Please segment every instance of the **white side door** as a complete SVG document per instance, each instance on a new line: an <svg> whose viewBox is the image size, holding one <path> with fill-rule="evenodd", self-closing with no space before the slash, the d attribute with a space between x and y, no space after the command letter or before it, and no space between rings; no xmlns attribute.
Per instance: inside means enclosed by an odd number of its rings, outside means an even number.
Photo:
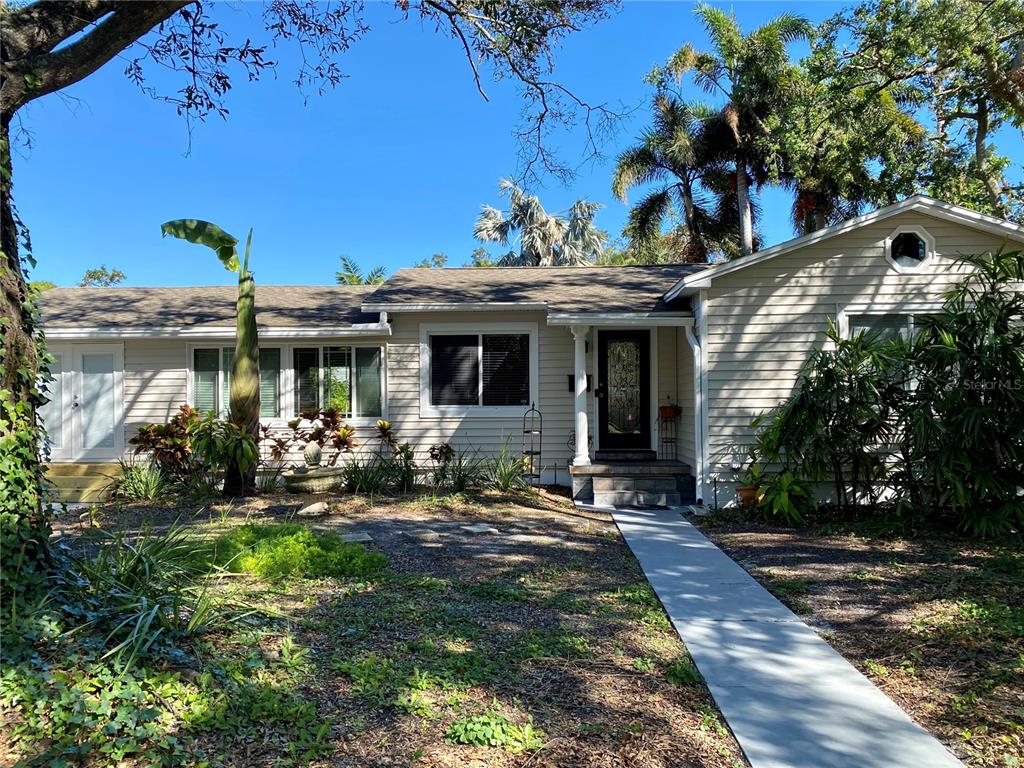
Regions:
<svg viewBox="0 0 1024 768"><path fill-rule="evenodd" d="M50 401L39 408L39 414L47 434L46 442L49 449L50 459L54 461L71 461L71 381L72 358L70 346L50 344L47 351L55 358L49 369L54 380L45 384L45 392Z"/></svg>
<svg viewBox="0 0 1024 768"><path fill-rule="evenodd" d="M70 461L99 461L120 459L124 450L123 405L123 347L119 344L74 344L71 349L70 404Z"/></svg>

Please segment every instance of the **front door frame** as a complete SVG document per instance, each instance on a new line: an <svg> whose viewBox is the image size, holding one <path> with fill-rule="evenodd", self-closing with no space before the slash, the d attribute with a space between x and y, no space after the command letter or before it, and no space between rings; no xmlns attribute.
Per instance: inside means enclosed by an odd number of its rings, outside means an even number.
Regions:
<svg viewBox="0 0 1024 768"><path fill-rule="evenodd" d="M649 341L648 351L649 361L649 390L648 417L650 445L644 448L634 450L649 450L656 451L658 442L657 417L658 357L659 359L658 328L654 326L645 328L634 325L610 325L608 326L593 326L594 334L594 348L591 357L595 390L603 380L600 358L601 338L603 334L616 334L622 332L647 332ZM601 407L598 399L595 395L592 399L593 405L593 419L594 451L618 449L602 443L601 436Z"/></svg>
<svg viewBox="0 0 1024 768"><path fill-rule="evenodd" d="M60 406L61 449L51 449L51 460L58 462L100 462L117 460L123 457L125 445L124 414L124 343L88 343L58 343L48 345L51 352L62 355L62 381ZM80 445L81 427L82 359L83 354L108 352L113 354L113 376L114 388L113 397L114 445L109 448L83 449Z"/></svg>

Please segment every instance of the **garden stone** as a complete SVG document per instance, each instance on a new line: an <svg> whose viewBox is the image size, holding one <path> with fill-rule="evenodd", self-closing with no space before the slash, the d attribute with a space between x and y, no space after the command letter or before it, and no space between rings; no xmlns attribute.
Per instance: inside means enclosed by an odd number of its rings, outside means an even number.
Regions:
<svg viewBox="0 0 1024 768"><path fill-rule="evenodd" d="M434 530L428 529L415 529L405 532L405 535L410 538L418 539L422 541L434 541L440 539L440 534Z"/></svg>
<svg viewBox="0 0 1024 768"><path fill-rule="evenodd" d="M329 511L329 508L327 503L323 501L319 501L303 506L296 514L301 517L319 517L327 515Z"/></svg>
<svg viewBox="0 0 1024 768"><path fill-rule="evenodd" d="M461 530L466 533L474 535L487 534L498 534L499 531L487 524L474 524L468 525L461 526Z"/></svg>
<svg viewBox="0 0 1024 768"><path fill-rule="evenodd" d="M513 523L513 527L524 530L533 530L542 526L542 522L531 520L523 520Z"/></svg>
<svg viewBox="0 0 1024 768"><path fill-rule="evenodd" d="M363 532L354 532L352 533L342 534L341 537L342 541L350 543L369 543L374 540L370 534Z"/></svg>

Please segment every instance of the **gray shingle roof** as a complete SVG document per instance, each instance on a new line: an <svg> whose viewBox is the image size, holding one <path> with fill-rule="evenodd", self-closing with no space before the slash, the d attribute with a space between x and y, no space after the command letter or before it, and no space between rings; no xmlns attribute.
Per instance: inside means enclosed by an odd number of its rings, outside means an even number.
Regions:
<svg viewBox="0 0 1024 768"><path fill-rule="evenodd" d="M413 268L400 270L366 300L368 307L411 304L507 303L511 302L543 304L552 312L643 312L667 309L685 309L686 302L667 308L661 298L681 277L707 268L703 265L676 264L670 265L619 267L546 267L425 269Z"/></svg>
<svg viewBox="0 0 1024 768"><path fill-rule="evenodd" d="M111 288L55 288L43 293L41 299L44 328L169 328L234 327L237 286L204 286L200 287ZM378 313L362 313L361 302L376 286L256 286L257 325L264 327L341 327L353 324L378 322Z"/></svg>

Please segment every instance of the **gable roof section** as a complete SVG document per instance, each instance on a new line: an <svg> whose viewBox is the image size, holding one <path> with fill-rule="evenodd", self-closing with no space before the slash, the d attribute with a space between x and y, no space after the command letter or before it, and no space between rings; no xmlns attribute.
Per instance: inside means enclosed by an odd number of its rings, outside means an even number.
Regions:
<svg viewBox="0 0 1024 768"><path fill-rule="evenodd" d="M547 310L552 313L642 313L686 308L684 301L674 308L663 298L666 286L686 275L704 272L706 265L676 264L645 266L545 267L452 268L444 269L412 268L400 270L364 301L363 310L392 312L506 309L526 309Z"/></svg>
<svg viewBox="0 0 1024 768"><path fill-rule="evenodd" d="M979 213L961 206L951 204L923 195L915 195L900 202L784 242L738 259L713 266L702 273L683 276L665 295L665 300L670 301L701 288L707 288L713 280L799 249L852 231L862 226L878 223L895 215L910 212L918 212L998 236L1024 242L1024 227L1005 220Z"/></svg>
<svg viewBox="0 0 1024 768"><path fill-rule="evenodd" d="M89 331L93 335L126 336L187 336L234 335L237 286L203 286L199 287L103 288L54 288L41 294L43 326L48 335L58 337ZM301 331L340 332L377 327L379 314L362 311L362 300L378 286L256 286L257 321L261 332L270 335L300 335Z"/></svg>

